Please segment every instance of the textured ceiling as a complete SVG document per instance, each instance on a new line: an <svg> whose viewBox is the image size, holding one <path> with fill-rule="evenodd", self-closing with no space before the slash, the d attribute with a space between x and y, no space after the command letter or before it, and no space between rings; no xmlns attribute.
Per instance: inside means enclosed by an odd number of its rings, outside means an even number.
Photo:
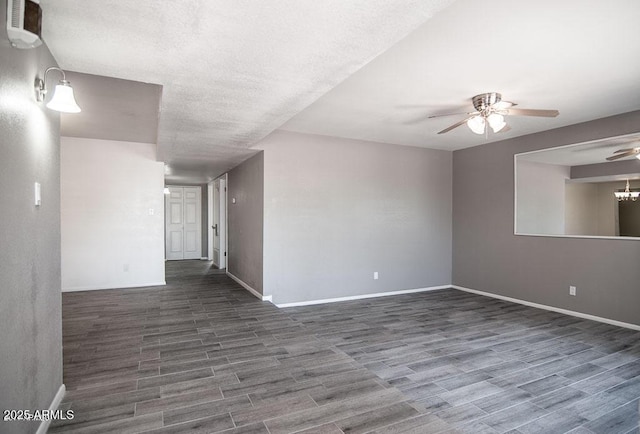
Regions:
<svg viewBox="0 0 640 434"><path fill-rule="evenodd" d="M163 87L158 136L158 158L168 163L168 179L175 181L204 181L229 169L253 153L250 146L281 125L378 55L417 28L453 0L322 0L294 0L262 1L238 0L200 0L165 2L146 0L127 1L109 0L43 0L43 37L62 68L78 72L157 84Z"/></svg>
<svg viewBox="0 0 640 434"><path fill-rule="evenodd" d="M409 1L391 0L316 1L306 0L272 1L198 0L174 2L95 0L42 0L44 38L61 66L70 70L162 85L163 89L158 135L159 159L168 162L167 177L171 181L204 182L236 165L255 152L251 146L275 129L425 147L454 150L640 109L640 0L579 0L515 2L508 0ZM455 116L428 120L426 115L470 110L472 95L496 90L523 108L559 109L558 118L508 117L511 131L485 137L472 134L465 125L442 136L436 133L462 118ZM125 102L116 110L127 111Z"/></svg>
<svg viewBox="0 0 640 434"><path fill-rule="evenodd" d="M375 59L282 126L286 130L383 142L454 150L640 109L640 1L562 0L513 1L509 0L458 0L399 43ZM559 109L560 114L557 118L507 117L507 123L513 128L507 133L475 135L464 125L444 135L436 133L462 119L465 115L426 120L427 115L471 111L471 96L493 91L502 93L504 99L519 104L519 108Z"/></svg>

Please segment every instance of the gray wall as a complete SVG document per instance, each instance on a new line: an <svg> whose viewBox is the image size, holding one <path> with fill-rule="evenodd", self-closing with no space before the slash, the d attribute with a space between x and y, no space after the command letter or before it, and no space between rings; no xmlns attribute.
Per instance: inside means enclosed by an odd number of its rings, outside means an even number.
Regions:
<svg viewBox="0 0 640 434"><path fill-rule="evenodd" d="M600 235L598 228L599 215L598 211L600 207L598 189L598 185L590 183L565 184L564 192L566 197L566 202L564 220L564 234L569 235ZM529 232L527 233L551 234L550 232ZM615 232L606 235L615 236Z"/></svg>
<svg viewBox="0 0 640 434"><path fill-rule="evenodd" d="M35 101L33 86L36 75L42 76L46 68L57 64L45 46L29 50L14 49L9 46L4 23L0 35L0 184L2 188L0 199L0 246L0 291L2 299L0 305L0 409L47 409L62 383L61 283L60 265L60 217L59 114L51 111ZM0 422L0 433L23 433L36 432L39 422ZM42 206L34 207L34 184L37 180L42 185ZM0 22L6 23L6 1L2 1L0 7Z"/></svg>
<svg viewBox="0 0 640 434"><path fill-rule="evenodd" d="M513 154L517 153L592 140L640 131L640 111L457 151L453 155L453 284L465 287L640 325L640 266L640 241L634 240L587 239L517 236L513 234L514 210ZM574 297L568 295L568 285L576 285L578 295Z"/></svg>
<svg viewBox="0 0 640 434"><path fill-rule="evenodd" d="M586 235L607 236L611 237L620 235L618 224L618 202L614 195L615 191L624 185L624 181L616 182L580 183L567 183L566 188L567 200L566 235ZM568 213L572 207L572 214Z"/></svg>
<svg viewBox="0 0 640 434"><path fill-rule="evenodd" d="M228 254L227 271L232 274L263 295L263 226L264 204L264 156L261 152L237 166L228 173L227 197L228 209ZM234 197L237 203L231 203Z"/></svg>
<svg viewBox="0 0 640 434"><path fill-rule="evenodd" d="M517 164L517 210L516 227L518 233L531 234L564 234L565 228L565 180L569 178L570 168L566 166L539 163L518 159Z"/></svg>
<svg viewBox="0 0 640 434"><path fill-rule="evenodd" d="M272 295L275 303L282 304L370 294L451 284L451 152L287 132L277 131L255 146L265 151L265 295ZM379 271L379 280L373 280L373 271Z"/></svg>
<svg viewBox="0 0 640 434"><path fill-rule="evenodd" d="M636 174L640 173L640 160L634 158L620 161L592 164L588 165L574 166L571 169L571 178L573 179L594 177L603 176L609 176L623 174Z"/></svg>

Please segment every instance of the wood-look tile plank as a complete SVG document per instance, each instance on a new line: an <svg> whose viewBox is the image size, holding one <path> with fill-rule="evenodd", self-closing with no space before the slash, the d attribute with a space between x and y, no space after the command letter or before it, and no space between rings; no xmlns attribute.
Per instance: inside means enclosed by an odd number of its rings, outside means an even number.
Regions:
<svg viewBox="0 0 640 434"><path fill-rule="evenodd" d="M265 424L272 434L282 434L294 432L353 416L366 411L370 411L375 406L379 408L384 406L402 402L404 398L399 391L386 389L383 391L371 393L357 399L342 401L283 415L275 418L266 420Z"/></svg>
<svg viewBox="0 0 640 434"><path fill-rule="evenodd" d="M235 397L222 399L169 410L163 412L163 418L165 426L184 422L195 419L200 419L205 417L227 413L248 408L252 408L251 400L245 395Z"/></svg>
<svg viewBox="0 0 640 434"><path fill-rule="evenodd" d="M222 414L189 421L180 424L172 425L163 428L159 428L142 432L148 434L205 434L222 431L234 428L234 425L229 414Z"/></svg>
<svg viewBox="0 0 640 434"><path fill-rule="evenodd" d="M251 424L247 425L222 431L219 431L219 434L270 434L263 422L258 422Z"/></svg>
<svg viewBox="0 0 640 434"><path fill-rule="evenodd" d="M218 400L224 398L219 388L209 388L193 392L189 391L179 394L175 394L137 402L136 405L136 416L162 411L166 411L177 408Z"/></svg>
<svg viewBox="0 0 640 434"><path fill-rule="evenodd" d="M369 432L375 429L393 424L413 417L419 414L415 408L405 402L391 405L362 413L334 422L336 426L344 432L356 434Z"/></svg>
<svg viewBox="0 0 640 434"><path fill-rule="evenodd" d="M138 380L138 389L142 389L152 387L161 386L197 379L209 377L214 375L212 368L201 368L203 369L198 369L150 377Z"/></svg>
<svg viewBox="0 0 640 434"><path fill-rule="evenodd" d="M267 402L250 409L232 411L231 414L234 421L237 426L245 425L277 417L283 415L287 415L298 411L317 408L317 404L307 395L299 395L273 402Z"/></svg>
<svg viewBox="0 0 640 434"><path fill-rule="evenodd" d="M68 434L100 434L107 433L130 434L134 434L162 426L162 416L159 412L139 417L129 417L101 423L97 420L96 423L87 423L77 427L65 425L58 426L55 430L51 430L52 433L57 432Z"/></svg>
<svg viewBox="0 0 640 434"><path fill-rule="evenodd" d="M427 414L425 415L420 415L397 422L391 424L371 431L371 434L400 434L398 433L411 434L438 433L452 428L452 426L444 421L444 420L432 414Z"/></svg>

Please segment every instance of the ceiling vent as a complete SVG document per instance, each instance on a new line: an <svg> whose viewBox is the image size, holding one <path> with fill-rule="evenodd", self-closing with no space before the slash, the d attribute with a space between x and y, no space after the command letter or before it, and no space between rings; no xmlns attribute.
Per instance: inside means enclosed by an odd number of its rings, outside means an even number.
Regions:
<svg viewBox="0 0 640 434"><path fill-rule="evenodd" d="M34 48L42 44L41 34L42 11L38 0L7 0L7 28L8 36L12 46L23 49Z"/></svg>

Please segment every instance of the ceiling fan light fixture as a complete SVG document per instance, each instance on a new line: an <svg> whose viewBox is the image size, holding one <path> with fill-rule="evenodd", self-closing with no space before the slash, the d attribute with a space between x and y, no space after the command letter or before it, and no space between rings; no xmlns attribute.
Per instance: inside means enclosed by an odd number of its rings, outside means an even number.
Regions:
<svg viewBox="0 0 640 434"><path fill-rule="evenodd" d="M475 110L476 111L463 113L472 116L465 119L461 120L438 132L438 134L444 134L465 124L476 134L481 135L488 132L486 124L488 123L494 133L511 130L504 120L504 116L510 115L544 117L555 117L559 115L558 110L512 108L518 104L508 101L503 101L500 93L495 92L491 92L476 95L472 99L472 103ZM428 118L436 118L446 116L462 114L462 113L444 113L435 115L428 116Z"/></svg>
<svg viewBox="0 0 640 434"><path fill-rule="evenodd" d="M487 117L487 121L492 129L494 133L497 133L501 130L506 126L503 115L496 113L492 113Z"/></svg>
<svg viewBox="0 0 640 434"><path fill-rule="evenodd" d="M485 121L484 117L480 116L474 116L467 121L467 125L471 130L474 133L479 135L484 134L485 130Z"/></svg>

